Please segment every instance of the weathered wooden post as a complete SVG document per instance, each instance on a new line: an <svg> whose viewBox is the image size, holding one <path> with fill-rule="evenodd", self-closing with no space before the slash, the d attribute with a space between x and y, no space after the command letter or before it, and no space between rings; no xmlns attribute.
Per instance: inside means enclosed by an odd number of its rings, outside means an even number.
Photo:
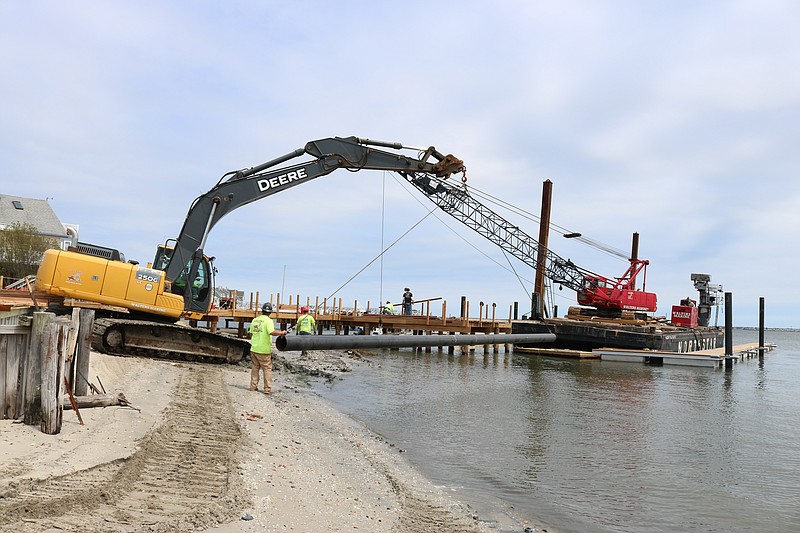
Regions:
<svg viewBox="0 0 800 533"><path fill-rule="evenodd" d="M76 363L75 354L78 342L78 338L80 326L80 308L72 308L71 320L68 329L67 343L65 349L65 373L70 389L74 391L75 381L75 373L74 369Z"/></svg>
<svg viewBox="0 0 800 533"><path fill-rule="evenodd" d="M0 396L0 418L16 419L19 415L21 398L20 377L24 362L24 358L29 341L29 328L21 326L6 326L10 328L14 328L19 334L14 333L4 334L0 332Z"/></svg>
<svg viewBox="0 0 800 533"><path fill-rule="evenodd" d="M67 338L67 332L69 323L68 319L55 319L48 324L42 338L41 387L41 406L42 412L41 429L44 433L53 435L59 433L61 428L63 415L62 396Z"/></svg>
<svg viewBox="0 0 800 533"><path fill-rule="evenodd" d="M81 309L79 314L80 320L80 324L78 332L78 342L74 367L75 371L74 392L75 396L87 396L88 390L89 368L92 337L92 333L95 311L91 309Z"/></svg>
<svg viewBox="0 0 800 533"><path fill-rule="evenodd" d="M24 375L22 408L23 422L27 425L39 425L42 419L41 396L41 373L42 345L44 333L47 326L55 317L54 313L42 312L34 312L29 344L24 364Z"/></svg>

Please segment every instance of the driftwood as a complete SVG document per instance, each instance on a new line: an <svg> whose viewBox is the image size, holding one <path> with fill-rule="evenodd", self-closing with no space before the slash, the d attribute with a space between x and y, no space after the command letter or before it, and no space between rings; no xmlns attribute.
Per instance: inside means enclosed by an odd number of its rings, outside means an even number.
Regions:
<svg viewBox="0 0 800 533"><path fill-rule="evenodd" d="M79 409L98 407L116 406L117 405L138 409L132 406L125 397L123 393L98 394L74 397L75 402ZM62 399L63 409L71 409L71 403L69 397L64 397Z"/></svg>

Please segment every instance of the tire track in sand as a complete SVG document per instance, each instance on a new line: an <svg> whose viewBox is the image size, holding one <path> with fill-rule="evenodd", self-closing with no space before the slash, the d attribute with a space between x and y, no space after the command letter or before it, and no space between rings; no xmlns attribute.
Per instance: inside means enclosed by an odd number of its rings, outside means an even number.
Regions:
<svg viewBox="0 0 800 533"><path fill-rule="evenodd" d="M243 434L234 416L221 369L204 365L190 365L183 373L161 423L142 439L136 452L130 457L59 477L23 482L0 498L0 529L17 532L66 531L121 533L140 531L191 531L214 525L230 517L230 510L243 507L241 483L237 460Z"/></svg>

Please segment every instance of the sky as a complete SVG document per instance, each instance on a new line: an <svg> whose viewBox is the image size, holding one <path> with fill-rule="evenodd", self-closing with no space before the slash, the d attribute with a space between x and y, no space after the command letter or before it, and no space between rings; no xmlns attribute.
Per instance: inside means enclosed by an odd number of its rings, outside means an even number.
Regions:
<svg viewBox="0 0 800 533"><path fill-rule="evenodd" d="M553 182L550 250L580 266L611 278L624 274L633 233L639 233L639 258L649 260L645 289L658 295L658 316L668 315L681 298L698 296L689 276L703 272L732 296L734 326L758 326L759 298L764 298L766 327L800 327L792 273L798 265L800 134L800 4L791 0L637 2L633 1L302 1L29 1L0 1L0 193L47 200L63 223L78 224L81 241L112 247L143 264L152 260L157 245L177 236L193 200L213 187L226 172L267 162L321 138L354 136L436 149L465 161L469 186L532 214L527 217L486 204L536 238L544 180ZM435 205L388 171L337 172L243 207L223 218L210 234L204 251L216 257L217 285L269 297L341 298L345 306L398 302L405 286L420 300L432 298L431 312L455 313L466 296L473 317L482 303L504 318L515 301L527 313L534 272L444 213L427 214ZM560 315L576 302L574 291L554 291ZM560 236L576 231L624 257Z"/></svg>

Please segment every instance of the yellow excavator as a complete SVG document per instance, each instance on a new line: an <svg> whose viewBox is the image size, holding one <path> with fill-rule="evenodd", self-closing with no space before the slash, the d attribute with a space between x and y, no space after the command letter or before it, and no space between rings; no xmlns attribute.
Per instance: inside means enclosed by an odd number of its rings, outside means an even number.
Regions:
<svg viewBox="0 0 800 533"><path fill-rule="evenodd" d="M446 179L454 173L466 173L463 162L451 155L443 155L434 148L415 148L392 143L352 137L332 137L309 142L302 148L257 166L225 173L215 186L192 203L179 236L158 247L153 261L145 266L126 260L118 250L79 242L66 251L50 250L46 252L37 272L36 289L62 298L75 300L75 307L83 300L126 310L96 319L93 340L93 348L105 353L237 363L250 350L247 341L176 323L181 318L198 320L206 316L213 304L214 276L213 258L204 255L204 247L210 231L223 216L237 208L332 172L337 169L396 171L408 179L431 177ZM415 150L416 157L404 155L401 150ZM285 165L295 159L308 157L304 162Z"/></svg>

